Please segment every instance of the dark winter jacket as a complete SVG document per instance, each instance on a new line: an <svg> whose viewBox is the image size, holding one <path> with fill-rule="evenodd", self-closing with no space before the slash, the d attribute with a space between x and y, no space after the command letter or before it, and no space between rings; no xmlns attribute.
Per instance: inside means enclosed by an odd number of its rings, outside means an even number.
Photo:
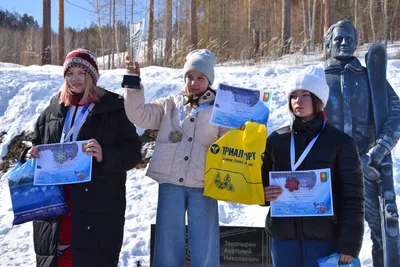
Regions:
<svg viewBox="0 0 400 267"><path fill-rule="evenodd" d="M357 148L355 142L351 137L327 123L323 129L324 116L321 112L312 121L302 122L296 119L291 126L284 127L274 132L268 137L262 170L263 181L264 187L269 185L269 171L290 171L290 139L293 130L295 143L295 158L296 162L310 141L320 132L322 132L307 156L296 170L308 170L330 168L331 172L334 209L334 216L312 217L272 217L268 214L266 220L266 230L267 234L278 239L287 240L320 240L332 242L336 245L337 252L357 257L361 248L364 229L364 196L362 171Z"/></svg>
<svg viewBox="0 0 400 267"><path fill-rule="evenodd" d="M103 149L103 160L99 163L93 158L92 181L84 183L70 185L72 208L72 258L74 267L108 267L117 266L123 238L126 202L125 193L126 172L140 162L141 156L141 142L136 132L136 128L126 117L124 107L123 98L113 93L107 91L89 114L77 135L77 140L96 139ZM57 267L57 248L59 233L59 218L51 218L33 222L34 234L34 243L38 267ZM59 104L59 96L54 96L48 106L40 115L36 123L33 143L34 145L54 143L59 143L63 127L67 109L63 104Z"/></svg>

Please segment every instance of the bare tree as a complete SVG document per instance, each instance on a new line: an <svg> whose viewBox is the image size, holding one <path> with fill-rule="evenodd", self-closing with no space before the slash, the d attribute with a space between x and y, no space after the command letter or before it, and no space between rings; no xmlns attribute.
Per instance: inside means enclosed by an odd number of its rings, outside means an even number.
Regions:
<svg viewBox="0 0 400 267"><path fill-rule="evenodd" d="M131 23L135 22L134 21L133 17L134 13L134 0L132 0L131 3Z"/></svg>
<svg viewBox="0 0 400 267"><path fill-rule="evenodd" d="M207 32L206 39L209 39L210 35L210 28L211 20L210 22L211 18L211 0L208 0L207 3L207 8L208 12L207 19Z"/></svg>
<svg viewBox="0 0 400 267"><path fill-rule="evenodd" d="M164 65L167 65L167 63L170 58L171 51L172 45L172 0L166 0L166 4L165 21L166 26L165 29L165 37L164 58Z"/></svg>
<svg viewBox="0 0 400 267"><path fill-rule="evenodd" d="M360 29L360 33L359 44L362 44L368 42L368 28L367 26L369 23L367 18L370 16L366 16L366 12L368 11L369 13L369 5L363 5L365 6L360 5L360 1L359 0L355 0L354 6L355 12L355 18L356 28Z"/></svg>
<svg viewBox="0 0 400 267"><path fill-rule="evenodd" d="M305 1L306 0L302 0L302 10L303 26L303 53L306 53L307 47L307 31L306 18Z"/></svg>
<svg viewBox="0 0 400 267"><path fill-rule="evenodd" d="M308 6L307 4L308 12L308 25L309 29L308 34L309 32L310 40L311 40L311 35L313 31L312 26L312 15L311 0L308 0ZM311 49L311 42L310 43L310 51Z"/></svg>
<svg viewBox="0 0 400 267"><path fill-rule="evenodd" d="M374 23L374 8L375 0L369 0L369 10L371 26L371 29L373 37L373 41L376 42L376 33Z"/></svg>
<svg viewBox="0 0 400 267"><path fill-rule="evenodd" d="M315 24L316 6L316 0L314 0L313 3L312 13L312 17L310 31L310 49L311 51L315 51Z"/></svg>
<svg viewBox="0 0 400 267"><path fill-rule="evenodd" d="M355 28L357 28L359 21L358 23L359 18L358 11L358 0L354 0L354 24Z"/></svg>
<svg viewBox="0 0 400 267"><path fill-rule="evenodd" d="M129 31L127 21L127 0L124 0L124 24L126 31L126 35L124 36L126 36L125 40L126 45L125 47L126 49L124 50L122 58L123 58L123 61L125 61L126 53L125 55L127 48L128 44L128 40L127 36L129 36Z"/></svg>
<svg viewBox="0 0 400 267"><path fill-rule="evenodd" d="M112 0L113 7L112 10L113 10L112 19L113 20L112 25L113 32L115 36L115 42L113 36L111 36L112 42L112 69L116 68L115 67L115 49L116 45L118 48L118 39L117 28L115 18L115 10L116 0ZM117 49L117 52L119 52L119 49Z"/></svg>
<svg viewBox="0 0 400 267"><path fill-rule="evenodd" d="M325 33L329 29L330 25L332 25L336 19L335 3L334 0L323 0L324 20L324 25L323 32Z"/></svg>
<svg viewBox="0 0 400 267"><path fill-rule="evenodd" d="M255 25L254 24L254 14L252 6L253 8L254 1L252 0L247 0L247 25L248 37L249 43L252 43L253 33L252 31Z"/></svg>
<svg viewBox="0 0 400 267"><path fill-rule="evenodd" d="M396 15L397 17L397 12L400 0L397 0L395 6L393 14L390 25L390 38L393 44L394 37L395 23L395 19L397 18Z"/></svg>
<svg viewBox="0 0 400 267"><path fill-rule="evenodd" d="M111 65L113 50L113 46L114 46L113 42L114 40L112 34L112 5L113 1L109 1L109 25L108 40L112 41L111 42L111 47L109 47L108 52L108 61L107 66L108 64L108 69L111 69Z"/></svg>
<svg viewBox="0 0 400 267"><path fill-rule="evenodd" d="M183 55L190 44L195 44L200 48L212 48L221 60L252 58L256 50L260 56L276 56L290 44L290 51L297 49L305 51L313 49L329 26L335 21L334 16L352 19L360 33L360 43L382 40L394 40L400 33L399 5L400 0L370 0L366 1L350 0L291 0L291 12L290 23L285 22L285 0L179 0L171 1L174 16L171 15L171 48L165 41L167 27L165 13L167 0L148 0L148 39L146 51L147 64L166 64L170 66L182 63ZM100 68L108 63L103 54L110 56L110 69L113 63L112 57L125 48L126 43L123 34L126 29L123 25L124 15L126 24L133 15L133 0L86 0L91 3L94 19L96 24L81 30L66 28L62 34L61 16L62 12L59 6L60 21L58 33L50 33L50 42L46 47L47 51L56 54L50 62L54 64L61 64L64 56L61 51L67 52L78 47L85 47L95 52L99 57ZM2 60L18 63L28 64L35 60L38 64L44 55L41 38L43 28L37 28L28 32L21 30L19 21L8 26L0 23L0 56ZM290 35L283 36L283 29L290 29ZM143 11L135 5L135 14ZM191 21L196 22L196 34L192 26ZM23 19L24 15L15 15L16 19ZM172 48L172 40L177 40ZM66 1L58 0L59 5ZM36 38L27 38L31 34ZM64 45L60 40L64 36ZM158 45L155 45L156 40L160 40ZM154 47L163 48L156 51ZM51 24L45 23L45 28ZM117 64L117 58L113 64ZM258 42L260 46L257 51Z"/></svg>
<svg viewBox="0 0 400 267"><path fill-rule="evenodd" d="M191 0L190 3L191 12L190 13L190 43L191 49L195 49L197 46L197 41L198 43L197 36L197 5L196 0Z"/></svg>
<svg viewBox="0 0 400 267"><path fill-rule="evenodd" d="M219 16L220 18L219 23L218 34L217 36L221 39L220 40L226 40L227 38L227 17L226 19L227 11L227 5L226 0L219 0ZM220 47L221 51L224 50L224 45L223 41L220 42Z"/></svg>
<svg viewBox="0 0 400 267"><path fill-rule="evenodd" d="M383 15L384 33L385 46L387 46L388 34L388 0L382 0L383 2L383 8L382 6Z"/></svg>
<svg viewBox="0 0 400 267"><path fill-rule="evenodd" d="M88 2L93 8L96 15L97 21L97 27L100 38L101 50L101 54L103 61L103 68L105 68L106 62L105 64L104 49L104 40L102 28L103 14L103 12L107 6L107 3L105 3L101 0L88 0Z"/></svg>
<svg viewBox="0 0 400 267"><path fill-rule="evenodd" d="M290 0L282 0L282 22L281 47L281 55L288 54L290 50L290 45L289 41L291 34L291 5Z"/></svg>
<svg viewBox="0 0 400 267"><path fill-rule="evenodd" d="M255 9L257 8L258 4L257 0L248 0L248 4L249 14L248 23L249 31L251 31L251 58L256 62L260 61L259 60L260 40L260 32L257 28L259 27L256 22L257 17L256 16L256 11Z"/></svg>
<svg viewBox="0 0 400 267"><path fill-rule="evenodd" d="M147 57L148 65L152 65L153 61L153 39L154 19L154 0L149 0L148 17L149 15L148 22L148 33L147 52Z"/></svg>
<svg viewBox="0 0 400 267"><path fill-rule="evenodd" d="M252 55L251 55L253 60L256 62L259 62L260 60L259 54L260 42L260 36L259 31L258 31L254 29L253 30L252 43L253 43L252 47L253 47Z"/></svg>

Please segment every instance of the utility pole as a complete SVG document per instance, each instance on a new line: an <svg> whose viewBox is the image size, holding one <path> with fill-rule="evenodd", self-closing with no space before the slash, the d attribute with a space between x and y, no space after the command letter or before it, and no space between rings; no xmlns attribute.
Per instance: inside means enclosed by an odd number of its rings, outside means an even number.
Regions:
<svg viewBox="0 0 400 267"><path fill-rule="evenodd" d="M43 65L47 64L51 64L51 0L43 0L43 15L42 36L42 51L41 64Z"/></svg>
<svg viewBox="0 0 400 267"><path fill-rule="evenodd" d="M64 0L59 0L58 3L59 16L58 27L58 57L59 65L63 65L64 57Z"/></svg>

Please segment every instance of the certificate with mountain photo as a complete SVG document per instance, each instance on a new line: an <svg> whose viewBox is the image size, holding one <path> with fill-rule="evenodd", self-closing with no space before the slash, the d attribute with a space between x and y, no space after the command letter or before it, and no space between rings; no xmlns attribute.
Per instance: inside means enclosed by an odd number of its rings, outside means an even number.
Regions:
<svg viewBox="0 0 400 267"><path fill-rule="evenodd" d="M332 195L331 174L329 168L325 169L298 171L286 171L270 172L269 177L270 185L279 186L283 189L283 193L276 200L271 202L270 205L271 217L294 217L317 216L334 216Z"/></svg>
<svg viewBox="0 0 400 267"><path fill-rule="evenodd" d="M241 88L223 84L219 84L215 100L210 123L230 128L236 128L244 125L248 121L266 125L268 121L270 110L270 105L272 93L266 89L261 90Z"/></svg>
<svg viewBox="0 0 400 267"><path fill-rule="evenodd" d="M86 153L86 147L88 140L84 141L80 141L41 145L37 146L40 156L36 161L36 165L34 179L34 185L55 185L79 183L91 181L92 163L92 157Z"/></svg>

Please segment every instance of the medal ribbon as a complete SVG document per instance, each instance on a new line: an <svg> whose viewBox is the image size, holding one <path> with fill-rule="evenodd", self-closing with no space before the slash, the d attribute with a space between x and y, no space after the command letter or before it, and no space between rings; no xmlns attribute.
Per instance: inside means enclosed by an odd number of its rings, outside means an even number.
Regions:
<svg viewBox="0 0 400 267"><path fill-rule="evenodd" d="M184 98L182 95L181 100L181 102L179 107L178 108L180 119L179 125L180 127L182 126L185 119L196 114L202 110L208 107L212 106L211 103L207 103L202 105L198 107L194 110L187 116L184 119L183 116L184 111L183 108Z"/></svg>
<svg viewBox="0 0 400 267"><path fill-rule="evenodd" d="M61 137L60 143L64 143L71 135L72 134L74 142L76 140L76 136L79 130L85 121L87 116L86 117L86 113L89 113L93 108L94 104L90 102L90 104L85 105L77 117L76 117L74 125L71 127L67 134L66 135L67 124L69 121L69 117L71 114L71 112L67 112L67 116L65 120L63 131Z"/></svg>
<svg viewBox="0 0 400 267"><path fill-rule="evenodd" d="M320 135L326 124L326 119L324 119L324 123L321 131L318 135L314 137L305 149L299 158L297 162L295 162L295 148L294 135L292 131L291 136L291 144L290 151L291 163L291 167L292 171L295 171L298 167L304 160L312 148L316 141Z"/></svg>

